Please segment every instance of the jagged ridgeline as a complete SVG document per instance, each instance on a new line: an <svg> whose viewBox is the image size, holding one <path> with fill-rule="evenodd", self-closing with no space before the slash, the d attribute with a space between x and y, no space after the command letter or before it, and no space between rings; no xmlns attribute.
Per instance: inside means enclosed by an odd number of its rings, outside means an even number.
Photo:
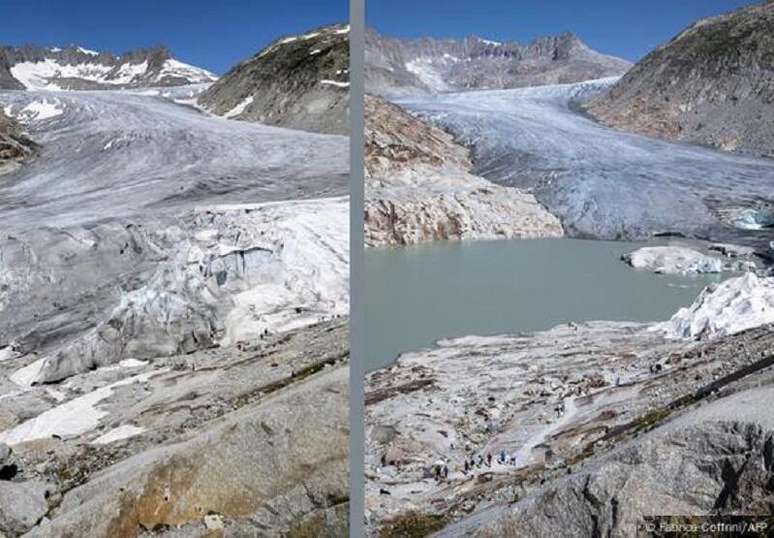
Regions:
<svg viewBox="0 0 774 538"><path fill-rule="evenodd" d="M443 39L425 38L404 40L382 36L373 29L366 32L366 63L365 68L366 92L377 95L396 95L420 92L435 93L476 89L502 89L560 83L570 83L622 74L632 65L625 60L594 51L575 35L567 32L557 36L542 37L525 45L515 42L502 43L475 37L460 39Z"/></svg>
<svg viewBox="0 0 774 538"><path fill-rule="evenodd" d="M0 47L0 89L55 90L86 90L131 88L151 86L173 86L214 81L217 76L203 69L176 60L166 46L131 51L119 56L106 52L98 52L78 46L71 46L64 48L53 47L47 48L31 45L21 47L5 46Z"/></svg>
<svg viewBox="0 0 774 538"><path fill-rule="evenodd" d="M210 112L230 118L255 121L270 125L327 133L344 134L348 132L349 66L349 27L344 24L319 28L303 35L286 37L277 40L256 55L234 67L200 96L198 103Z"/></svg>
<svg viewBox="0 0 774 538"><path fill-rule="evenodd" d="M721 149L774 157L774 2L749 7L727 14L700 20L649 54L632 68L610 91L593 102L588 110L608 125L649 135L714 146Z"/></svg>

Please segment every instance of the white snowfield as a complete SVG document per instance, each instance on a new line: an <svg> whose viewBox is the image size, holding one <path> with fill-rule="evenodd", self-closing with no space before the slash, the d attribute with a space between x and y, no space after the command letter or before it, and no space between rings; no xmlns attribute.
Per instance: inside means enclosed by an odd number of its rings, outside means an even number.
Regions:
<svg viewBox="0 0 774 538"><path fill-rule="evenodd" d="M41 90L58 91L64 89L61 80L75 78L97 83L118 86L130 84L141 80L148 84L158 83L168 76L186 78L193 83L211 82L217 79L216 75L204 69L172 59L165 60L162 69L153 77L143 80L148 71L148 61L137 63L125 62L116 68L95 62L68 64L54 59L48 58L37 62L20 62L10 68L11 75L20 82L29 90Z"/></svg>
<svg viewBox="0 0 774 538"><path fill-rule="evenodd" d="M653 328L671 338L691 338L706 339L733 334L747 329L774 322L774 277L760 277L751 272L738 277L731 278L719 284L713 284L704 289L691 306L679 310L669 321L657 325Z"/></svg>
<svg viewBox="0 0 774 538"><path fill-rule="evenodd" d="M238 116L243 113L248 106L253 103L255 97L251 95L246 98L239 103L233 108L224 114L224 118L232 118Z"/></svg>
<svg viewBox="0 0 774 538"><path fill-rule="evenodd" d="M49 438L55 434L62 437L79 435L92 430L99 424L100 419L109 413L99 408L99 404L110 397L115 389L119 387L142 383L155 376L168 370L160 369L127 378L100 388L55 407L6 431L0 432L0 442L13 445L38 439Z"/></svg>
<svg viewBox="0 0 774 538"><path fill-rule="evenodd" d="M33 101L22 107L14 107L9 105L4 107L4 112L6 116L13 117L23 124L27 124L34 121L41 121L53 118L61 115L64 111L62 102L56 98L44 98L38 101Z"/></svg>

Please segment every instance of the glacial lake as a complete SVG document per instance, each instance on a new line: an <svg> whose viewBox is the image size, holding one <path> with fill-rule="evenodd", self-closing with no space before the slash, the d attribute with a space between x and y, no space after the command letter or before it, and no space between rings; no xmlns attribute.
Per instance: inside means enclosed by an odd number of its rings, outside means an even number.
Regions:
<svg viewBox="0 0 774 538"><path fill-rule="evenodd" d="M728 278L728 274L685 277L660 275L632 269L619 259L622 255L647 244L638 243L568 239L540 239L463 242L442 242L404 248L366 248L366 325L366 370L370 371L390 364L401 353L429 347L439 339L473 334L488 335L540 330L571 321L609 320L614 321L657 321L669 319L679 308L690 305L706 284Z"/></svg>

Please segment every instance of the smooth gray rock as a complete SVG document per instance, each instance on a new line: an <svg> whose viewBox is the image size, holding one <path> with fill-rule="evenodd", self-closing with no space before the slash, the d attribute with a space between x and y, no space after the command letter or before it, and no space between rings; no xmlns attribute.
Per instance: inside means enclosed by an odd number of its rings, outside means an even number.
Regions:
<svg viewBox="0 0 774 538"><path fill-rule="evenodd" d="M10 536L18 536L28 531L44 517L48 510L48 505L46 501L46 493L51 489L48 485L41 481L16 482L0 481L0 531Z"/></svg>

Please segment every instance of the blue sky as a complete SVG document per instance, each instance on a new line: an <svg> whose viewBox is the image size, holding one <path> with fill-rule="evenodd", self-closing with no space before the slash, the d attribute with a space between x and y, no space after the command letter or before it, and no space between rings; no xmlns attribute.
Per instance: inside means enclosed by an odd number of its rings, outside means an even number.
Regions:
<svg viewBox="0 0 774 538"><path fill-rule="evenodd" d="M667 40L697 19L730 11L742 6L758 3L749 0L468 0L367 0L367 23L384 34L397 37L462 37L474 35L500 41L512 40L526 42L540 36L557 34L567 30L575 32L594 49L634 61L639 59L661 43Z"/></svg>
<svg viewBox="0 0 774 538"><path fill-rule="evenodd" d="M75 43L91 49L104 50L119 54L129 50L163 43L168 45L178 59L200 66L220 74L238 62L254 54L271 41L282 35L299 33L321 25L346 21L348 17L348 0L41 0L0 0L0 44L16 45L30 43L51 46Z"/></svg>

